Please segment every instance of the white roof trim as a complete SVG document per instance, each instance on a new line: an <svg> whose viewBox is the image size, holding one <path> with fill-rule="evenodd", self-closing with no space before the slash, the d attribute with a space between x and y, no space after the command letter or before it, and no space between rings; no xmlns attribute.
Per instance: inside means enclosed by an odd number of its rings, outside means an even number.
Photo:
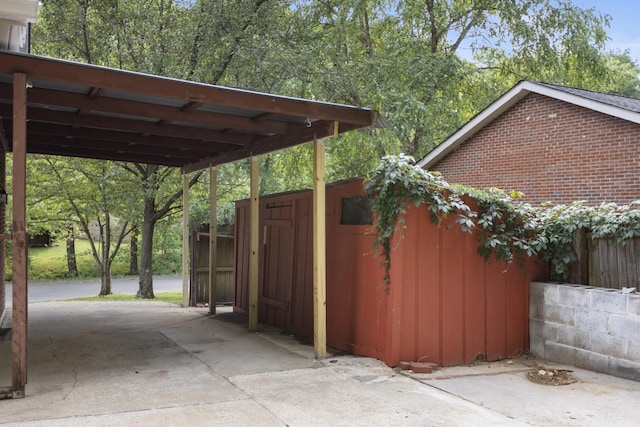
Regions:
<svg viewBox="0 0 640 427"><path fill-rule="evenodd" d="M3 0L0 4L0 19L8 21L14 24L25 26L30 22L36 22L39 5L40 5L38 0Z"/></svg>
<svg viewBox="0 0 640 427"><path fill-rule="evenodd" d="M640 124L640 113L585 98L544 85L525 80L520 82L460 128L416 164L419 166L428 169L504 112L530 93L535 93L563 101L632 122Z"/></svg>

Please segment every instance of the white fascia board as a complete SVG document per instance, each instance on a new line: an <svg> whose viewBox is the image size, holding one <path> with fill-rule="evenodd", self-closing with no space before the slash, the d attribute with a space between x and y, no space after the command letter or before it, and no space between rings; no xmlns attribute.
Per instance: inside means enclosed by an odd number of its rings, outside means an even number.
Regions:
<svg viewBox="0 0 640 427"><path fill-rule="evenodd" d="M38 0L2 0L0 3L0 20L10 21L18 25L26 26L27 23L37 21L37 17L38 9L40 4Z"/></svg>

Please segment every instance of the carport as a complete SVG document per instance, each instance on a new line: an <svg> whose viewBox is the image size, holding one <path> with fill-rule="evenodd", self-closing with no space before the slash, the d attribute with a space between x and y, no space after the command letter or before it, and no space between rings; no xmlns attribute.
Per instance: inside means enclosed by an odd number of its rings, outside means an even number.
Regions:
<svg viewBox="0 0 640 427"><path fill-rule="evenodd" d="M183 291L187 290L188 272L188 174L206 168L210 169L210 246L216 248L215 235L216 165L251 158L251 232L249 304L249 330L257 329L258 269L258 155L309 142L314 143L314 212L324 212L324 138L349 131L378 125L379 117L375 111L356 107L292 98L173 79L0 50L0 190L6 191L6 152L12 152L12 230L6 231L5 205L0 205L0 265L4 266L4 240L11 240L13 261L12 340L12 385L0 388L0 396L24 397L27 380L27 332L28 328L26 202L26 157L28 153L77 157L179 167L184 174ZM324 215L314 215L314 351L318 358L326 355L325 254ZM4 267L0 268L0 311L5 307ZM215 273L210 278L211 311L215 311ZM209 271L215 272L215 250L211 250ZM184 306L188 296L184 291Z"/></svg>

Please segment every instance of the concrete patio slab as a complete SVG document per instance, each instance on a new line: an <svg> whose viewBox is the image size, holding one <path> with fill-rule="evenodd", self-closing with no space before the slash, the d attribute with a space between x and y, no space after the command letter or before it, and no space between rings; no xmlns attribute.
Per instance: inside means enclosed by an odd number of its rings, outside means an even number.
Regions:
<svg viewBox="0 0 640 427"><path fill-rule="evenodd" d="M525 378L526 365L498 363L438 370L430 376L398 372L373 359L337 354L321 361L313 360L313 348L274 328L262 326L259 333L248 333L245 318L226 309L216 316L208 316L206 309L185 309L169 304L154 302L50 302L31 304L29 308L29 373L26 398L0 401L0 425L43 426L183 425L296 426L321 425L485 426L552 425L583 426L615 423L618 427L637 424L638 420L630 405L640 400L640 384L586 371L575 371L579 383L555 388L532 383ZM0 341L0 385L10 384L10 341Z"/></svg>

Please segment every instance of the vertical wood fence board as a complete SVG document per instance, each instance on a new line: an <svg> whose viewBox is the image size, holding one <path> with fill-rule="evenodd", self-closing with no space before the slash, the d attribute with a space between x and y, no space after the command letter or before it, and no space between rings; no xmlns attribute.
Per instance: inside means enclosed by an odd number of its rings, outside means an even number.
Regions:
<svg viewBox="0 0 640 427"><path fill-rule="evenodd" d="M403 252L403 257L392 256L392 268L401 268L403 272L402 281L391 282L389 286L392 293L402 291L400 311L402 326L399 330L400 354L401 359L411 361L415 359L417 352L417 329L416 320L419 309L418 292L419 281L418 271L419 260L417 251L409 250ZM399 236L401 246L407 248L418 248L420 211L412 208L405 217L405 230L400 229L396 231Z"/></svg>
<svg viewBox="0 0 640 427"><path fill-rule="evenodd" d="M589 257L589 285L599 287L611 288L634 287L640 289L640 237L635 237L630 242L625 245L616 244L612 241L605 239L588 239Z"/></svg>
<svg viewBox="0 0 640 427"><path fill-rule="evenodd" d="M216 284L216 301L221 304L225 304L234 302L234 294L235 290L234 283L234 236L218 235L216 241L216 249L217 269L215 282ZM196 232L192 241L195 242L195 246L192 250L191 269L192 267L192 278L195 277L195 286L191 285L194 289L195 303L212 303L209 293L210 284L209 267L210 259L209 248L210 244L209 237L210 233Z"/></svg>
<svg viewBox="0 0 640 427"><path fill-rule="evenodd" d="M506 345L506 286L504 274L500 268L503 264L498 262L493 257L490 264L486 265L485 278L487 285L487 290L485 304L487 323L487 348L486 355L488 361L497 360L503 358L507 354Z"/></svg>
<svg viewBox="0 0 640 427"><path fill-rule="evenodd" d="M405 359L416 361L422 358L424 362L432 362L441 364L441 316L442 308L440 302L441 281L440 260L441 255L440 248L440 233L437 227L432 226L429 212L425 209L418 209L419 214L417 228L419 235L417 252L419 259L417 275L418 283L418 294L419 308L416 320L417 336L417 353L411 358Z"/></svg>
<svg viewBox="0 0 640 427"><path fill-rule="evenodd" d="M441 281L442 291L442 333L443 337L442 344L442 365L451 365L464 363L463 347L464 343L463 337L464 325L464 305L463 268L464 262L459 238L461 237L454 228L453 217L447 217L440 226L440 231L442 238L442 277Z"/></svg>
<svg viewBox="0 0 640 427"><path fill-rule="evenodd" d="M312 270L312 253L311 234L312 230L311 201L310 197L303 197L295 201L297 209L294 228L294 232L293 269L293 284L291 292L291 303L289 321L289 328L295 334L301 336L313 336L313 316L312 307L313 303L312 286L313 277Z"/></svg>
<svg viewBox="0 0 640 427"><path fill-rule="evenodd" d="M471 363L480 354L484 355L486 351L486 313L484 304L486 300L486 285L484 272L486 268L485 260L477 254L477 233L461 233L464 245L463 250L464 293L464 359L465 363Z"/></svg>
<svg viewBox="0 0 640 427"><path fill-rule="evenodd" d="M528 295L529 281L522 273L516 261L508 267L506 274L504 274L505 282L506 308L506 340L505 357L512 357L525 351L528 347L528 305L529 307ZM502 267L507 267L503 263Z"/></svg>

